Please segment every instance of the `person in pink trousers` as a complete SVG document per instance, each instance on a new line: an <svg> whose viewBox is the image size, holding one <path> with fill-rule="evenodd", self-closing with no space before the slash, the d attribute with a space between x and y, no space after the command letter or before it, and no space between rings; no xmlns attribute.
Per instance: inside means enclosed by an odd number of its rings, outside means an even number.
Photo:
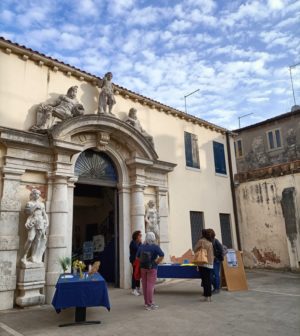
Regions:
<svg viewBox="0 0 300 336"><path fill-rule="evenodd" d="M163 260L164 254L160 247L156 244L156 240L154 232L147 232L145 237L145 241L139 248L136 257L140 259L141 275L145 307L146 310L154 310L158 308L158 305L155 304L153 299L154 293L154 288L157 277L157 268L159 263Z"/></svg>

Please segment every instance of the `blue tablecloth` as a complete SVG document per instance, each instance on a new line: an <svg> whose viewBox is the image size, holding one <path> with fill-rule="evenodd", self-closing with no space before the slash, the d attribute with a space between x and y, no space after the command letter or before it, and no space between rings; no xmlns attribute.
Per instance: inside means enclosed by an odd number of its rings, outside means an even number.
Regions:
<svg viewBox="0 0 300 336"><path fill-rule="evenodd" d="M157 277L160 278L201 278L201 274L202 273L197 270L197 266L190 266L172 265L168 265L160 264L162 265L158 265Z"/></svg>
<svg viewBox="0 0 300 336"><path fill-rule="evenodd" d="M55 294L52 301L52 304L58 313L62 309L72 307L82 307L103 306L110 310L110 306L108 293L106 283L102 276L98 272L87 279L80 279L79 275L75 276L72 278L63 278L61 274L56 285L56 289Z"/></svg>

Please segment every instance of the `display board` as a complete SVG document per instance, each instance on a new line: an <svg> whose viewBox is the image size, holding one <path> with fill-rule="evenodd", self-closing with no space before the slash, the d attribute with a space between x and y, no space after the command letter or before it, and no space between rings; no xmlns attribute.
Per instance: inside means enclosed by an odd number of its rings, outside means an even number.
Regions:
<svg viewBox="0 0 300 336"><path fill-rule="evenodd" d="M241 253L242 252L231 249L228 249L228 253L226 254L222 263L222 287L227 287L227 291L237 291L248 290L247 280Z"/></svg>

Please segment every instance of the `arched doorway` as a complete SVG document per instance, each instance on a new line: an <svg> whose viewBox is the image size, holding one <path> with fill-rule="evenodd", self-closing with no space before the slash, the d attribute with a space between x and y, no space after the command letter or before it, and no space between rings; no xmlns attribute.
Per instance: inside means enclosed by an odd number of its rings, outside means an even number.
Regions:
<svg viewBox="0 0 300 336"><path fill-rule="evenodd" d="M72 252L72 258L83 260L87 265L91 264L95 261L101 261L100 272L107 282L112 283L119 288L119 234L118 215L117 186L118 178L117 171L113 162L106 153L97 151L92 149L88 149L81 153L75 163L75 175L79 178L74 188L73 221Z"/></svg>

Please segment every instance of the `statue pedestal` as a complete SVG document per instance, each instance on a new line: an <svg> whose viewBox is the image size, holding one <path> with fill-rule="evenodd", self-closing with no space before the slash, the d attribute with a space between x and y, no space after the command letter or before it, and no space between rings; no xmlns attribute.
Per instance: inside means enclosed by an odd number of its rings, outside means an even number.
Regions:
<svg viewBox="0 0 300 336"><path fill-rule="evenodd" d="M19 295L16 299L16 305L23 307L44 304L45 300L45 295L41 294L41 290L44 288L45 282L45 268L43 263L33 263L29 262L25 264L23 262L19 270L17 287L19 291Z"/></svg>

